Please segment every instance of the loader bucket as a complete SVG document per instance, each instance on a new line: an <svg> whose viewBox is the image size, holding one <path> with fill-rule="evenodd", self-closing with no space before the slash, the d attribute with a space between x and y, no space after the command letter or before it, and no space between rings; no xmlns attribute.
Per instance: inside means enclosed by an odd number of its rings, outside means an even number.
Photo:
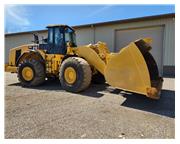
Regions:
<svg viewBox="0 0 180 144"><path fill-rule="evenodd" d="M150 53L149 54L149 50L151 49L151 47L148 43L141 39L141 40L136 41L131 43L127 46L123 48L118 52L120 53L112 53L108 56L108 60L107 64L105 68L104 75L107 82L114 87L125 90L145 95L148 97L155 99L159 99L160 89L161 91L163 79L160 76L159 78L159 74L157 65L154 59Z"/></svg>

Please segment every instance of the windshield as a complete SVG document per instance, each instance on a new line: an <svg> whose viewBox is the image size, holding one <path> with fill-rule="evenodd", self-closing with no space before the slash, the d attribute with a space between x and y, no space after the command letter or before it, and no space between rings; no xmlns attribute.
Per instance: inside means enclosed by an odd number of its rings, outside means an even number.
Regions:
<svg viewBox="0 0 180 144"><path fill-rule="evenodd" d="M72 45L73 46L75 47L76 45L76 37L75 33L72 29L68 28L66 28L65 31L65 43L70 42Z"/></svg>

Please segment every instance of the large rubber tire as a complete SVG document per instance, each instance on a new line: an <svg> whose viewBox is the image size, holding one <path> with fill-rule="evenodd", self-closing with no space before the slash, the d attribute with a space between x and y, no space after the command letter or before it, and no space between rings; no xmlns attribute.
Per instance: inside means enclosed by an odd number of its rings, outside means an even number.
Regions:
<svg viewBox="0 0 180 144"><path fill-rule="evenodd" d="M66 59L65 59L62 64L59 71L59 77L62 88L68 91L73 92L79 92L84 90L89 86L91 82L92 72L90 67L87 61L81 58L77 57L70 57ZM76 74L76 78L75 82L71 84L66 81L65 78L64 74L66 69L68 68L71 67L75 70Z"/></svg>
<svg viewBox="0 0 180 144"><path fill-rule="evenodd" d="M45 82L45 69L42 63L33 59L30 60L29 59L22 61L18 66L18 79L20 82L22 86L28 87L37 86ZM22 72L23 68L26 68L24 67L29 67L31 68L33 72L33 76L32 80L28 81L23 78Z"/></svg>
<svg viewBox="0 0 180 144"><path fill-rule="evenodd" d="M92 83L97 84L104 84L105 83L105 79L103 75L99 72L98 72L92 76Z"/></svg>

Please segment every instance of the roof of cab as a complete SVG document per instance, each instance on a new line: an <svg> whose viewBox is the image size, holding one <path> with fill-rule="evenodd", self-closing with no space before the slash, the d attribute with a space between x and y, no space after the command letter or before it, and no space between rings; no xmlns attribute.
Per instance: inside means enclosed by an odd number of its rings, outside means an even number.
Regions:
<svg viewBox="0 0 180 144"><path fill-rule="evenodd" d="M60 24L51 24L47 26L47 28L52 27L70 27L68 25Z"/></svg>

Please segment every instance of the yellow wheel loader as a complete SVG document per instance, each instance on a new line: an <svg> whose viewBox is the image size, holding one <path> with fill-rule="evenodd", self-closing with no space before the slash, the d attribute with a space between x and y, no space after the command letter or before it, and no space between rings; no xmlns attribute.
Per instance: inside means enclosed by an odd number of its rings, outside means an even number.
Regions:
<svg viewBox="0 0 180 144"><path fill-rule="evenodd" d="M100 83L106 82L110 85L116 88L144 95L150 98L158 99L162 87L163 79L159 75L157 64L152 56L149 52L151 48L150 44L151 40L148 38L136 40L120 50L118 53L111 53L106 45L106 43L100 42L96 44L92 44L81 46L76 46L75 32L72 28L66 25L47 25L48 31L48 38L44 39L40 43L39 40L38 35L34 34L34 43L20 46L11 49L9 53L9 62L5 66L5 71L8 72L17 73L18 78L22 86L29 87L36 86L42 84L45 80L47 78L55 77L59 78L62 88L68 91L73 92L79 92L87 89L92 81Z"/></svg>

